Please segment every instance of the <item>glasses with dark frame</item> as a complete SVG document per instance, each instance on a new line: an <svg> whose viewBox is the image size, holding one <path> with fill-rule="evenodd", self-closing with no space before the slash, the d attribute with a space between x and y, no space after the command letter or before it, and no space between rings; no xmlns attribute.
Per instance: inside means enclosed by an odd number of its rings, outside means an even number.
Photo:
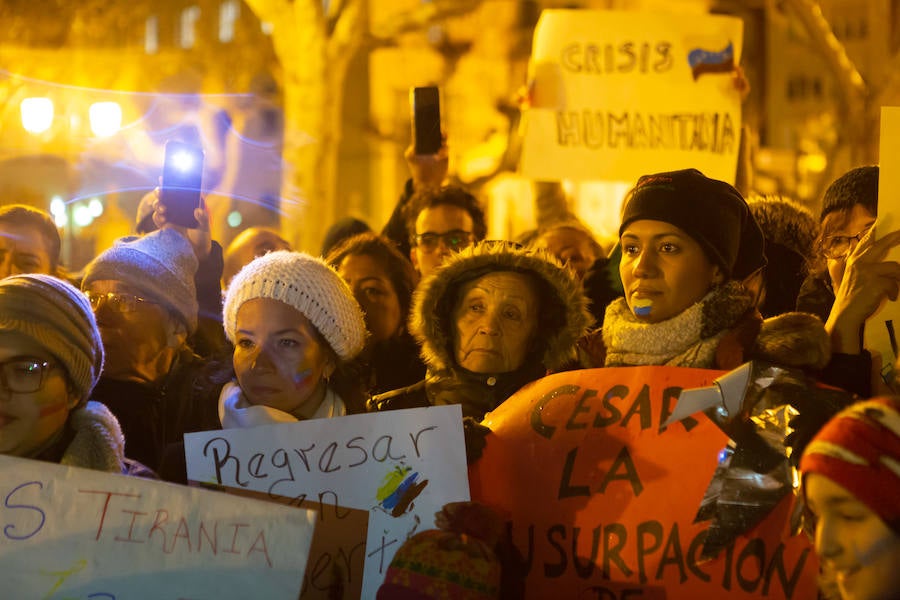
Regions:
<svg viewBox="0 0 900 600"><path fill-rule="evenodd" d="M134 312L141 303L154 304L158 303L132 294L110 292L102 293L89 291L85 291L84 294L88 299L92 308L96 312L103 305L107 306L112 312L125 313Z"/></svg>
<svg viewBox="0 0 900 600"><path fill-rule="evenodd" d="M414 235L413 240L413 245L428 253L436 251L441 242L450 250L455 252L463 249L471 245L474 241L474 233L462 230L453 230L443 233L438 233L428 232Z"/></svg>
<svg viewBox="0 0 900 600"><path fill-rule="evenodd" d="M5 390L15 393L31 393L39 391L44 385L46 375L55 365L49 361L31 357L15 357L0 363L0 384Z"/></svg>
<svg viewBox="0 0 900 600"><path fill-rule="evenodd" d="M853 246L853 242L859 243L864 236L871 230L871 224L858 233L852 236L838 235L834 235L823 238L819 245L820 252L828 259L837 260L846 258L849 254Z"/></svg>

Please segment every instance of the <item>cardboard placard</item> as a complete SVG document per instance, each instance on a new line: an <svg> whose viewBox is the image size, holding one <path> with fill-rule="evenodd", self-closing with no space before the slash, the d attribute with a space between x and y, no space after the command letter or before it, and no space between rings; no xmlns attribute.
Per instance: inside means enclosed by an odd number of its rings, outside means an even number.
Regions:
<svg viewBox="0 0 900 600"><path fill-rule="evenodd" d="M318 504L323 514L333 513L343 507L366 511L368 518L364 571L362 577L362 598L373 598L398 547L418 530L434 528L434 515L448 502L469 500L469 493L461 412L458 405L356 415L250 428L185 434L185 445L188 479L194 482L248 490Z"/></svg>
<svg viewBox="0 0 900 600"><path fill-rule="evenodd" d="M881 111L880 132L878 192L878 213L875 226L877 239L900 228L900 174L891 165L895 159L900 160L900 107L884 106ZM900 339L900 301L887 301L867 320L865 328L865 347L872 352L874 362L880 364L884 378L890 380L892 371L898 357L898 339ZM900 261L900 248L895 248L889 251L885 260Z"/></svg>
<svg viewBox="0 0 900 600"><path fill-rule="evenodd" d="M526 176L541 180L599 180L635 182L640 175L692 167L710 177L732 183L735 179L741 127L741 98L732 81L732 70L740 61L743 30L740 18L720 16L589 10L544 10L535 29L530 78L531 101L523 113L523 143L521 170Z"/></svg>
<svg viewBox="0 0 900 600"><path fill-rule="evenodd" d="M233 497L222 493L0 455L0 566L4 575L3 598L154 599L243 599L253 597L296 600L300 590L316 518L315 512Z"/></svg>
<svg viewBox="0 0 900 600"><path fill-rule="evenodd" d="M586 598L610 600L632 598L683 600L702 598L772 598L815 599L818 563L807 537L787 535L791 498L786 498L759 526L745 534L712 561L701 562L699 558L708 524L693 522L718 461L718 455L729 439L703 413L664 427L682 389L709 386L721 371L667 367L629 367L574 371L548 376L519 391L486 417L484 424L492 429L482 458L469 468L472 498L498 508L511 519L513 541L528 565L527 594L529 598Z"/></svg>

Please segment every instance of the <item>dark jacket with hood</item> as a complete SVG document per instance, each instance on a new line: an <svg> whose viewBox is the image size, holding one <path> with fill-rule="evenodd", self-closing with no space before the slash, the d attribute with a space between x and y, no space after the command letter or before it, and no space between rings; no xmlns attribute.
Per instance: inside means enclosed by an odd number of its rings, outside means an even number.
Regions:
<svg viewBox="0 0 900 600"><path fill-rule="evenodd" d="M523 249L510 242L485 241L450 257L435 273L420 283L414 294L410 320L410 331L421 345L421 355L427 367L427 378L415 385L374 396L369 403L371 409L385 410L461 403L463 416L480 420L525 384L540 378L550 371L562 370L575 362L575 343L586 331L591 319L579 282L551 256L544 251ZM536 333L522 365L514 371L506 373L474 373L458 366L453 346L453 311L459 299L461 286L486 274L496 272L514 272L527 274L537 289L540 304Z"/></svg>

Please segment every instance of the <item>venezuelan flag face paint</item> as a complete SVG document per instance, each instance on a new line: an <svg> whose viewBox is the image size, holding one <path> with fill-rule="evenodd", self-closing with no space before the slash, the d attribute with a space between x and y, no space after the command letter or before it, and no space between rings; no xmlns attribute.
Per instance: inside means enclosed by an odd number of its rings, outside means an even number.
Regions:
<svg viewBox="0 0 900 600"><path fill-rule="evenodd" d="M6 389L0 389L0 454L24 457L34 456L49 444L63 430L71 410L78 400L69 392L64 369L52 366L44 375L40 389L27 393L12 392ZM42 361L53 361L47 350L29 338L15 333L2 333L0 337L0 363L26 357Z"/></svg>
<svg viewBox="0 0 900 600"><path fill-rule="evenodd" d="M667 222L652 220L638 220L628 224L620 238L622 253L619 270L627 303L633 314L644 323L656 323L671 319L701 300L711 289L716 278L721 276L718 268L707 257L700 244L683 230Z"/></svg>
<svg viewBox="0 0 900 600"><path fill-rule="evenodd" d="M632 308L635 315L639 317L649 316L651 312L653 304L653 301L649 299L635 299L632 303Z"/></svg>
<svg viewBox="0 0 900 600"><path fill-rule="evenodd" d="M315 412L325 395L326 375L330 372L331 354L327 344L307 318L294 308L276 300L257 298L244 303L238 310L233 364L238 382L248 402L255 405L263 405L289 413L300 418L307 418Z"/></svg>
<svg viewBox="0 0 900 600"><path fill-rule="evenodd" d="M896 598L900 583L900 536L894 531L875 513L849 490L820 474L812 471L805 478L807 503L815 519L815 547L823 564L825 577L836 582L842 598L877 599Z"/></svg>

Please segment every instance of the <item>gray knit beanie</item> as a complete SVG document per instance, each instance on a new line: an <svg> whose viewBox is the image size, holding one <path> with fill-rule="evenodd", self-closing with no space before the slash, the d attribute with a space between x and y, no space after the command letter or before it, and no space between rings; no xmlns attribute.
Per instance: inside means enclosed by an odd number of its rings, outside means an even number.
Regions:
<svg viewBox="0 0 900 600"><path fill-rule="evenodd" d="M323 260L305 253L290 251L275 251L257 258L244 267L232 280L227 290L224 303L223 320L226 335L231 342L235 343L236 321L239 308L247 301L258 298L267 298L280 301L296 309L308 319L322 335L341 360L350 360L362 350L367 335L362 311L345 281Z"/></svg>
<svg viewBox="0 0 900 600"><path fill-rule="evenodd" d="M182 320L190 335L196 330L198 319L198 305L194 280L198 267L198 262L190 242L182 235L173 229L162 229L141 237L129 237L118 239L113 246L100 254L85 268L82 289L86 289L91 282L99 280L112 280L124 282L140 296L167 307Z"/></svg>
<svg viewBox="0 0 900 600"><path fill-rule="evenodd" d="M100 377L104 358L102 341L89 301L79 290L65 281L44 274L26 274L11 276L0 280L0 331L20 333L30 338L45 348L65 369L81 400L80 406L86 402L92 389Z"/></svg>

